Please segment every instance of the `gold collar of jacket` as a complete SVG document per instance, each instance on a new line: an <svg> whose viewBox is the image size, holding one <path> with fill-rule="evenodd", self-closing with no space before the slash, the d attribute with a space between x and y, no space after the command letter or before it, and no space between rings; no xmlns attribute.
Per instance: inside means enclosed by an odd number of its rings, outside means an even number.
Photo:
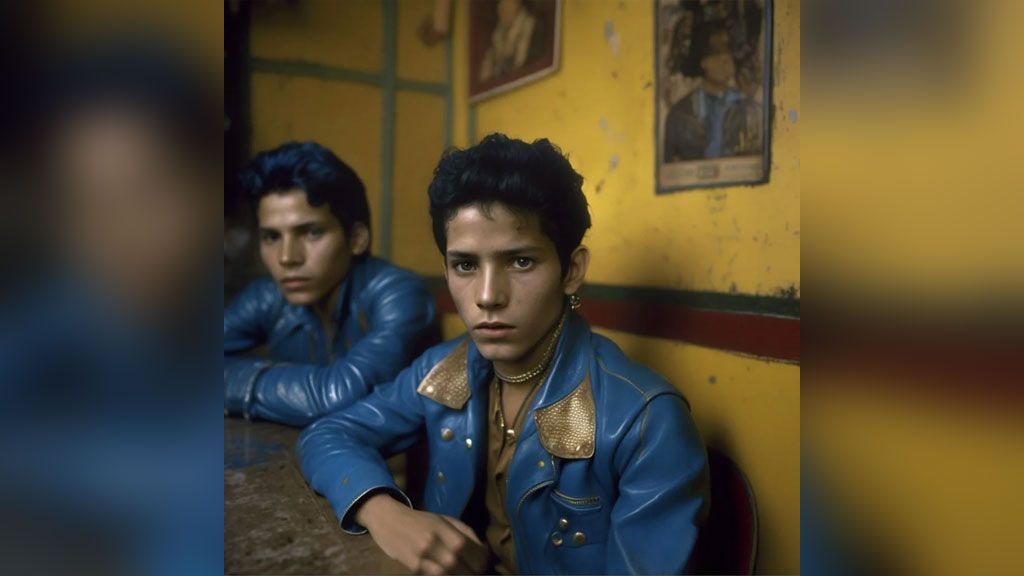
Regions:
<svg viewBox="0 0 1024 576"><path fill-rule="evenodd" d="M582 380L568 395L553 403L535 410L533 414L541 444L552 455L565 459L577 459L590 458L595 454L596 412L589 375L587 373ZM416 388L419 394L454 410L461 410L471 395L467 369L469 339L467 338L436 364Z"/></svg>

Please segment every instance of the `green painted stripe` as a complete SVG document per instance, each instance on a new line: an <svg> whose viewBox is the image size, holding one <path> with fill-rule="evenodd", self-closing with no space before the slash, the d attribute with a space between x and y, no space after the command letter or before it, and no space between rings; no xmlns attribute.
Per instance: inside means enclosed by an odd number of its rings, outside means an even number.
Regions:
<svg viewBox="0 0 1024 576"><path fill-rule="evenodd" d="M800 318L800 300L796 298L701 291L678 290L661 288L622 286L588 283L579 291L582 299L644 301L714 311ZM424 279L434 291L447 289L444 277L431 276Z"/></svg>
<svg viewBox="0 0 1024 576"><path fill-rule="evenodd" d="M303 76L338 81L358 83L381 87L391 85L401 90L439 95L445 95L450 89L448 84L394 78L394 70L389 78L386 69L380 73L376 73L297 60L285 60L258 58L252 58L250 62L250 69L254 72L265 72L293 76Z"/></svg>
<svg viewBox="0 0 1024 576"><path fill-rule="evenodd" d="M311 62L296 60L284 60L253 58L251 62L252 70L258 72L268 72L286 75L314 77L318 78L368 84L378 86L383 85L384 80L381 74L358 70L342 68Z"/></svg>
<svg viewBox="0 0 1024 576"><path fill-rule="evenodd" d="M444 83L446 88L445 95L444 142L445 151L453 145L454 104L453 81L453 58L452 33L450 29L444 41L445 43L445 68Z"/></svg>
<svg viewBox="0 0 1024 576"><path fill-rule="evenodd" d="M415 80L399 79L395 79L395 87L401 90L424 93L442 96L448 92L448 87L444 84L434 83Z"/></svg>
<svg viewBox="0 0 1024 576"><path fill-rule="evenodd" d="M384 258L390 257L391 249L391 230L393 189L395 124L397 28L397 7L396 0L385 0L383 4L383 60L381 101L382 111L381 134L381 193L378 219L379 223L378 230L381 237L379 255Z"/></svg>

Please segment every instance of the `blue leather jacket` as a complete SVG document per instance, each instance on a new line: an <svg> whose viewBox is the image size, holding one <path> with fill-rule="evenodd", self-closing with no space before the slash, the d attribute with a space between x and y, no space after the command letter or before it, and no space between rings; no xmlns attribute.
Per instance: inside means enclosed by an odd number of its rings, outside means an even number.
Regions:
<svg viewBox="0 0 1024 576"><path fill-rule="evenodd" d="M344 407L367 395L375 385L391 380L431 343L430 339L436 336L435 312L433 298L425 283L415 274L374 256L354 263L343 283L333 318L338 328L333 342L328 342L321 322L311 308L289 305L276 285L269 277L251 283L224 312L224 358L225 412L266 419L298 426L306 425L318 417ZM236 355L264 344L269 346L271 358L243 357Z"/></svg>
<svg viewBox="0 0 1024 576"><path fill-rule="evenodd" d="M709 501L706 452L683 397L650 369L631 362L613 342L592 332L584 320L571 313L559 341L551 373L532 402L509 469L506 504L516 552L517 566L522 573L568 573L591 574L640 573L677 574L687 570ZM314 423L299 436L298 449L303 472L315 490L328 497L344 529L352 534L365 531L353 521L353 506L368 492L384 489L408 503L388 472L383 458L411 446L420 430L426 429L430 460L423 503L426 510L455 517L464 515L478 474L486 468L488 391L493 368L465 335L427 351L391 383L379 387L364 400Z"/></svg>

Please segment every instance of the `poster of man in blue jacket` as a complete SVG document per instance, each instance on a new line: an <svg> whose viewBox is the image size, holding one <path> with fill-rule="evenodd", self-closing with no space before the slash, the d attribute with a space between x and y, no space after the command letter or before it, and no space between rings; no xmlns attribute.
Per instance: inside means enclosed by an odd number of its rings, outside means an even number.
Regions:
<svg viewBox="0 0 1024 576"><path fill-rule="evenodd" d="M423 351L434 332L434 301L429 289L417 275L369 254L371 239L370 214L364 185L355 172L331 151L315 142L290 142L256 155L240 176L243 190L257 205L260 257L271 276L254 281L225 309L223 335L224 359L225 414L254 417L302 427L320 416L348 405L368 394L376 385L390 380ZM242 355L263 345L269 349L269 358Z"/></svg>
<svg viewBox="0 0 1024 576"><path fill-rule="evenodd" d="M468 334L429 349L391 382L377 387L369 396L312 424L301 434L297 448L304 476L331 504L344 530L355 535L367 532L386 554L416 573L587 574L647 573L676 574L692 569L694 546L709 504L707 456L684 397L658 374L626 357L614 342L594 332L576 312L582 302L577 294L586 277L591 252L581 243L591 221L581 177L558 148L545 139L529 143L494 133L468 149L447 151L437 166L428 191L434 238L443 256L447 286ZM421 509L412 508L413 496L403 493L389 473L384 459L409 447L425 431L429 448L429 467Z"/></svg>

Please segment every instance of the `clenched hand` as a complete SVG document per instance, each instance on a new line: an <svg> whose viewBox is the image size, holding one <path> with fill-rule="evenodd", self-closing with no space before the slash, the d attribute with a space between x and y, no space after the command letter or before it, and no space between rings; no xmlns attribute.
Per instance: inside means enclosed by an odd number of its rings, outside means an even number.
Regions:
<svg viewBox="0 0 1024 576"><path fill-rule="evenodd" d="M411 509L383 492L372 496L360 506L355 515L355 521L366 527L376 544L390 557L416 573L432 575L451 574L483 574L487 567L488 552L469 526L455 518Z"/></svg>

